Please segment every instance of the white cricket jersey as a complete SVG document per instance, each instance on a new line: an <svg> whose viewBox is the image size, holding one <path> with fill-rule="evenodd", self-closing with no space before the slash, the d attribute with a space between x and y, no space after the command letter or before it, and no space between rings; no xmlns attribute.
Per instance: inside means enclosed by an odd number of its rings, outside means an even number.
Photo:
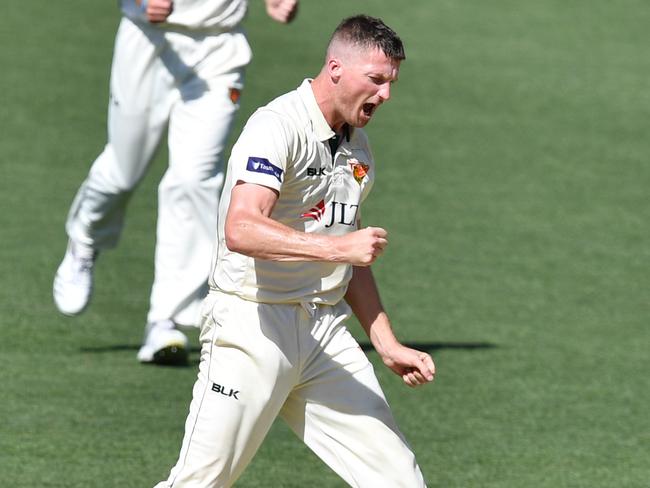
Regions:
<svg viewBox="0 0 650 488"><path fill-rule="evenodd" d="M248 4L248 0L174 0L172 12L165 23L155 25L162 29L179 27L197 30L215 30L219 31L232 29L242 21L246 14ZM136 4L134 0L120 0L122 13L127 17L136 22L148 22L141 7Z"/></svg>
<svg viewBox="0 0 650 488"><path fill-rule="evenodd" d="M268 303L294 303L307 302L335 304L343 298L352 273L352 265L323 262L284 262L256 259L230 251L225 244L224 226L232 188L239 181L262 185L278 191L279 197L270 218L298 231L341 236L357 229L361 203L367 195L374 179L374 164L366 135L362 129L351 129L332 157L329 141L335 134L327 123L317 104L310 85L311 80L306 79L297 89L277 98L266 106L259 109L250 117L231 153L225 185L220 203L218 232L210 279L210 287L250 300Z"/></svg>

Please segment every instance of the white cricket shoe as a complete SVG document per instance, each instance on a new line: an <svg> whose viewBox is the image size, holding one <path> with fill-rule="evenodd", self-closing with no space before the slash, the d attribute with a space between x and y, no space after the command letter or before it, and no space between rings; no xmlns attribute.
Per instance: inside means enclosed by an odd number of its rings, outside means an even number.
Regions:
<svg viewBox="0 0 650 488"><path fill-rule="evenodd" d="M175 328L175 324L170 320L165 320L147 324L145 331L144 342L137 354L137 359L143 363L151 363L163 365L180 365L187 364L188 356L188 339L183 333Z"/></svg>
<svg viewBox="0 0 650 488"><path fill-rule="evenodd" d="M84 311L90 300L93 288L93 268L98 252L91 247L69 240L64 258L56 272L53 284L53 297L56 306L61 313L71 316L77 315Z"/></svg>

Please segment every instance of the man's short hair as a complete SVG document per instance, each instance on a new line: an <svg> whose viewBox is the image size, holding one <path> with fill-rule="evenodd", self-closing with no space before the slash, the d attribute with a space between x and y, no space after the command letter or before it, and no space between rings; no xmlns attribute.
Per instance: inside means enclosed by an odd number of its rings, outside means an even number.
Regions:
<svg viewBox="0 0 650 488"><path fill-rule="evenodd" d="M356 46L367 48L378 48L389 58L400 61L406 58L402 42L398 35L380 19L365 15L357 15L344 19L338 26L331 37L330 44L334 41L339 41Z"/></svg>

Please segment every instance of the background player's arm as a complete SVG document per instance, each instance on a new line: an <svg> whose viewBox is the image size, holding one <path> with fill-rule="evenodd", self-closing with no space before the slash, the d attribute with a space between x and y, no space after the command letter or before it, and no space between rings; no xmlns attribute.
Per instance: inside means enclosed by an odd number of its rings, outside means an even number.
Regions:
<svg viewBox="0 0 650 488"><path fill-rule="evenodd" d="M350 233L344 236L329 236L313 233L299 232L274 220L270 216L278 198L277 191L265 186L251 183L240 182L232 188L230 203L225 224L225 238L228 249L254 258L278 261L322 261L347 263L362 266L368 266L380 255L387 243L384 229L371 227Z"/></svg>
<svg viewBox="0 0 650 488"><path fill-rule="evenodd" d="M389 319L381 303L377 287L370 267L363 267L353 266L353 276L348 286L345 299L351 307L356 316L385 365L401 377L406 384L413 387L432 381L435 373L435 366L429 354L402 345L394 335Z"/></svg>
<svg viewBox="0 0 650 488"><path fill-rule="evenodd" d="M135 0L135 3L142 8L144 3L144 9L147 19L152 23L156 23L165 22L173 10L173 0Z"/></svg>
<svg viewBox="0 0 650 488"><path fill-rule="evenodd" d="M298 0L265 0L267 14L273 19L282 23L288 23L292 21L297 14L298 8Z"/></svg>

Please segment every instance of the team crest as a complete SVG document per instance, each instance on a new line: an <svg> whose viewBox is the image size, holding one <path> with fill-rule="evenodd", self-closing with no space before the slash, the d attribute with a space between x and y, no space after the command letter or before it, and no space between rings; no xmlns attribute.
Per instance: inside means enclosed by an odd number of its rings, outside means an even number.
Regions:
<svg viewBox="0 0 650 488"><path fill-rule="evenodd" d="M354 177L357 183L361 184L362 180L368 175L369 165L360 162L355 158L348 159L348 163L350 166Z"/></svg>

